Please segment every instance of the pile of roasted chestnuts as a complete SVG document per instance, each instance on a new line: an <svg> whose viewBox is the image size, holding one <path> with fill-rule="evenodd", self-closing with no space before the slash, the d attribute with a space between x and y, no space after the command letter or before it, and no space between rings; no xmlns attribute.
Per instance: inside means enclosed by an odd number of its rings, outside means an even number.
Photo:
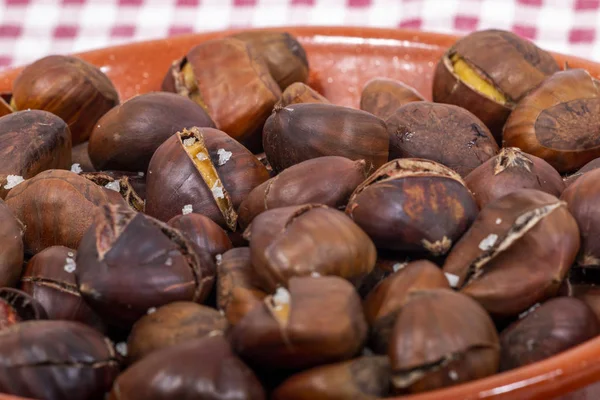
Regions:
<svg viewBox="0 0 600 400"><path fill-rule="evenodd" d="M285 32L261 31L245 32L197 44L166 70L161 91L139 95L122 103L110 79L95 66L70 56L48 56L24 68L0 104L0 392L41 400L155 400L180 399L367 400L440 389L537 362L591 339L600 333L600 82L583 69L561 68L550 54L510 32L486 29L461 38L443 55L434 72L432 103L406 83L384 77L369 80L361 95L360 110L335 105L309 85L308 55L296 38Z"/></svg>

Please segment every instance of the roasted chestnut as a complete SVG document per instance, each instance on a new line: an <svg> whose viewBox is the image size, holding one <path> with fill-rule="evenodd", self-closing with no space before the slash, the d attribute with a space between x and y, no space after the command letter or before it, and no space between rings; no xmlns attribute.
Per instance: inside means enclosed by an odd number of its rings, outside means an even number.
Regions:
<svg viewBox="0 0 600 400"><path fill-rule="evenodd" d="M550 53L539 48L529 41L507 31L493 29L475 32L460 39L443 55L436 68L433 80L433 101L454 104L469 110L485 123L500 144L502 128L511 111L522 98L545 79L559 70L559 66Z"/></svg>
<svg viewBox="0 0 600 400"><path fill-rule="evenodd" d="M369 235L378 248L417 252L427 251L435 256L444 255L475 219L478 211L475 200L460 176L450 169L433 161L407 158L392 161L384 165L358 186L351 196L345 212Z"/></svg>
<svg viewBox="0 0 600 400"><path fill-rule="evenodd" d="M86 141L77 145L72 147L71 156L73 164L71 167L71 171L76 173L85 172L94 172L96 171L89 156L88 150L88 146L89 142Z"/></svg>
<svg viewBox="0 0 600 400"><path fill-rule="evenodd" d="M133 187L132 183L130 183L130 177L125 174L121 174L112 172L91 172L89 173L81 173L81 176L109 190L109 196L115 198L114 202L118 203L117 197L121 197L131 208L137 211L144 211L145 205L145 201L141 198ZM131 179L138 179L137 173Z"/></svg>
<svg viewBox="0 0 600 400"><path fill-rule="evenodd" d="M482 208L490 202L516 190L527 188L539 190L559 197L564 189L565 185L561 176L554 168L545 161L535 156L524 153L519 148L507 147L500 150L500 153L475 169L465 177L465 183L473 194L479 207Z"/></svg>
<svg viewBox="0 0 600 400"><path fill-rule="evenodd" d="M390 340L389 351L390 363L392 371L392 385L396 394L421 392L453 385L494 374L498 371L500 349L497 332L491 318L481 306L467 296L445 289L432 289L409 292L407 301L398 314Z"/></svg>
<svg viewBox="0 0 600 400"><path fill-rule="evenodd" d="M232 243L225 231L209 218L203 215L195 213L191 213L183 215L177 215L168 221L168 225L180 231L191 243L197 253L207 252L213 257L220 255L232 248Z"/></svg>
<svg viewBox="0 0 600 400"><path fill-rule="evenodd" d="M580 177L586 173L595 169L600 168L600 158L596 158L586 164L574 173L564 178L564 182L567 187L576 181Z"/></svg>
<svg viewBox="0 0 600 400"><path fill-rule="evenodd" d="M99 118L109 110L119 103L118 93L109 78L98 68L80 59L70 56L52 55L41 59L24 68L13 82L13 92L11 102L13 109L17 110L38 109L48 111L58 116L68 124L72 135L72 143L75 145L86 141Z"/></svg>
<svg viewBox="0 0 600 400"><path fill-rule="evenodd" d="M504 145L518 147L522 150L545 160L561 173L575 171L590 161L600 156L600 140L597 133L600 128L600 120L596 119L600 108L600 89L597 82L587 71L580 69L574 69L555 73L520 101L506 122L503 133Z"/></svg>
<svg viewBox="0 0 600 400"><path fill-rule="evenodd" d="M385 120L399 107L411 102L422 101L426 99L414 89L402 82L391 79L383 78L374 78L368 82L363 88L360 101L360 109L371 113Z"/></svg>
<svg viewBox="0 0 600 400"><path fill-rule="evenodd" d="M21 275L24 256L24 251L23 236L25 228L20 220L16 218L8 206L0 199L0 270L0 287L9 286L14 286Z"/></svg>
<svg viewBox="0 0 600 400"><path fill-rule="evenodd" d="M0 117L7 115L13 112L14 111L8 102L1 96L0 97Z"/></svg>
<svg viewBox="0 0 600 400"><path fill-rule="evenodd" d="M307 85L301 82L296 82L287 87L283 92L281 97L274 108L282 108L293 104L306 103L321 103L330 104L330 102L323 96Z"/></svg>
<svg viewBox="0 0 600 400"><path fill-rule="evenodd" d="M68 125L58 117L48 112L36 110L28 111L16 112L0 118L0 198L5 198L9 190L25 179L31 178L42 171L50 169L71 169L71 136Z"/></svg>
<svg viewBox="0 0 600 400"><path fill-rule="evenodd" d="M42 305L28 294L19 290L12 288L0 288L0 330L5 329L15 324L30 320L41 320L49 318L46 311Z"/></svg>
<svg viewBox="0 0 600 400"><path fill-rule="evenodd" d="M89 140L89 155L96 170L118 170L136 172L146 172L148 165L153 154L160 145L175 133L185 128L200 127L216 127L204 109L188 98L171 93L155 92L136 96L106 113L95 125Z"/></svg>
<svg viewBox="0 0 600 400"><path fill-rule="evenodd" d="M280 285L287 285L289 279L295 276L320 275L336 275L347 279L357 284L372 270L376 259L376 251L372 241L353 221L341 212L322 205L309 204L279 208L267 211L257 216L245 233L246 238L250 240L251 262L261 282L263 288L268 292L273 292Z"/></svg>
<svg viewBox="0 0 600 400"><path fill-rule="evenodd" d="M273 169L277 172L306 160L324 156L340 156L353 160L365 159L367 171L371 172L385 163L388 158L389 139L384 121L367 112L329 104L296 104L285 107L275 109L265 124L263 132L263 145L265 153Z"/></svg>
<svg viewBox="0 0 600 400"><path fill-rule="evenodd" d="M595 314L600 322L600 286L598 286L600 279L599 269L582 268L574 267L569 272L569 276L564 280L559 292L559 296L567 296L576 298L586 303Z"/></svg>
<svg viewBox="0 0 600 400"><path fill-rule="evenodd" d="M537 303L555 295L568 271L575 260L580 244L579 230L576 221L567 209L567 205L552 195L532 189L521 189L493 201L482 209L474 223L453 248L446 259L443 269L454 281L454 287L478 301L493 317L510 317L515 316Z"/></svg>
<svg viewBox="0 0 600 400"><path fill-rule="evenodd" d="M172 136L156 151L150 162L147 181L146 213L165 222L182 213L183 209L187 212L195 212L205 215L223 227L235 231L237 224L237 215L236 211L241 203L254 188L269 179L268 172L258 159L238 142L222 132L212 128L193 128L184 130Z"/></svg>
<svg viewBox="0 0 600 400"><path fill-rule="evenodd" d="M304 161L289 168L253 189L248 196L241 204L239 210L239 222L242 227L247 227L257 215L267 210L282 207L312 203L323 204L335 208L344 208L353 190L367 177L364 160L353 161L344 157L332 156L326 156Z"/></svg>

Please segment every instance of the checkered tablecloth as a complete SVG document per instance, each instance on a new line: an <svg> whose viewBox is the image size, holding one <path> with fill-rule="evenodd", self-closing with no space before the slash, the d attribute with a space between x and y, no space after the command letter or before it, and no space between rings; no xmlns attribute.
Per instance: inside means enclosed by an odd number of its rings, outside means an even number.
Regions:
<svg viewBox="0 0 600 400"><path fill-rule="evenodd" d="M345 25L419 29L431 31L463 34L473 30L493 27L512 30L535 41L544 48L594 59L600 61L600 0L180 0L172 1L150 0L0 0L0 68L27 63L48 54L78 52L126 42L160 38L183 33L225 29L231 27L258 27L292 25Z"/></svg>

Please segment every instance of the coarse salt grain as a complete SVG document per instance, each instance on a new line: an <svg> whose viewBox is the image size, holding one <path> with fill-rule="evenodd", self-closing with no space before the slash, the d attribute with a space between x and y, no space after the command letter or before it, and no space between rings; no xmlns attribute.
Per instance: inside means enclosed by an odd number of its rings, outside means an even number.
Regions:
<svg viewBox="0 0 600 400"><path fill-rule="evenodd" d="M124 357L126 357L128 353L127 343L125 342L121 342L116 344L115 348L118 353Z"/></svg>
<svg viewBox="0 0 600 400"><path fill-rule="evenodd" d="M498 218L497 218L495 222L498 226L502 221L502 219Z"/></svg>
<svg viewBox="0 0 600 400"><path fill-rule="evenodd" d="M156 313L156 307L150 307L149 309L148 307L147 314L149 315L154 313L155 311Z"/></svg>
<svg viewBox="0 0 600 400"><path fill-rule="evenodd" d="M290 295L289 291L285 288L281 287L279 287L273 296L273 300L276 305L276 307L280 307L283 305L289 304L290 302Z"/></svg>
<svg viewBox="0 0 600 400"><path fill-rule="evenodd" d="M208 156L204 153L201 152L196 155L196 158L201 161L207 160L208 158Z"/></svg>
<svg viewBox="0 0 600 400"><path fill-rule="evenodd" d="M458 375L456 371L452 370L450 370L448 374L451 380L455 381L458 380Z"/></svg>
<svg viewBox="0 0 600 400"><path fill-rule="evenodd" d="M459 279L460 278L456 275L449 273L445 272L447 273L444 273L451 287L454 288L457 286Z"/></svg>
<svg viewBox="0 0 600 400"><path fill-rule="evenodd" d="M219 184L219 180L218 182L217 180L211 189L213 196L217 199L226 197L224 195L224 193L223 188L217 184Z"/></svg>
<svg viewBox="0 0 600 400"><path fill-rule="evenodd" d="M498 235L494 234L490 234L484 239L480 242L478 247L482 250L486 251L492 248L496 242L498 238Z"/></svg>
<svg viewBox="0 0 600 400"><path fill-rule="evenodd" d="M195 144L196 140L194 137L189 137L191 138L184 139L183 142L184 146L191 146Z"/></svg>
<svg viewBox="0 0 600 400"><path fill-rule="evenodd" d="M399 271L406 267L409 264L407 263L396 263L394 264L393 264L392 268L394 272L398 272Z"/></svg>
<svg viewBox="0 0 600 400"><path fill-rule="evenodd" d="M222 148L221 148L219 149L218 149L217 153L219 157L218 164L219 166L223 165L231 158L232 154L233 153Z"/></svg>
<svg viewBox="0 0 600 400"><path fill-rule="evenodd" d="M185 215L189 214L193 212L193 206L190 204L186 204L182 209L182 214Z"/></svg>
<svg viewBox="0 0 600 400"><path fill-rule="evenodd" d="M79 163L73 163L71 167L71 172L75 172L73 173L79 174L83 171Z"/></svg>
<svg viewBox="0 0 600 400"><path fill-rule="evenodd" d="M535 304L525 311L519 314L518 318L521 319L525 317L540 306L540 303L537 303Z"/></svg>
<svg viewBox="0 0 600 400"><path fill-rule="evenodd" d="M320 277L321 277L321 274L315 271L311 272L310 276L315 278Z"/></svg>
<svg viewBox="0 0 600 400"><path fill-rule="evenodd" d="M120 192L121 188L120 186L120 182L117 180L116 180L106 184L104 187L110 190L117 191L115 192Z"/></svg>
<svg viewBox="0 0 600 400"><path fill-rule="evenodd" d="M172 258L169 257L165 262L165 265L170 266L171 266L173 262Z"/></svg>
<svg viewBox="0 0 600 400"><path fill-rule="evenodd" d="M67 257L65 260L64 270L69 273L73 273L76 269L76 264L74 259L70 257ZM71 254L73 253L68 253Z"/></svg>
<svg viewBox="0 0 600 400"><path fill-rule="evenodd" d="M216 263L219 264L222 262L222 256L221 254L217 254L215 257Z"/></svg>
<svg viewBox="0 0 600 400"><path fill-rule="evenodd" d="M138 171L138 176L140 177L144 177L145 175L145 173L140 171L139 173Z"/></svg>
<svg viewBox="0 0 600 400"><path fill-rule="evenodd" d="M8 175L7 178L7 182L5 186L4 185L4 189L11 189L15 187L19 184L23 182L24 182L24 178L22 176L14 175Z"/></svg>

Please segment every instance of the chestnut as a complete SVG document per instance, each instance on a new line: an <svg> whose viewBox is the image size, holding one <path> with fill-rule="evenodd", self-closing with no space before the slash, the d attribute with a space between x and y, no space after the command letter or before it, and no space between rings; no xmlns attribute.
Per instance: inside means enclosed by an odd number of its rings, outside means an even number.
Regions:
<svg viewBox="0 0 600 400"><path fill-rule="evenodd" d="M369 237L349 218L341 212L322 205L309 204L305 205L284 207L266 211L256 217L245 233L250 242L251 262L266 292L272 292L280 285L287 285L289 279L295 276L320 275L337 275L357 284L373 269L376 258L376 249Z"/></svg>
<svg viewBox="0 0 600 400"><path fill-rule="evenodd" d="M232 35L232 37L242 40L250 44L264 59L270 74L280 87L282 91L284 90L295 82L306 82L309 75L309 65L305 51L296 38L287 32L275 32L256 30L258 31L245 31Z"/></svg>
<svg viewBox="0 0 600 400"><path fill-rule="evenodd" d="M357 286L357 291L364 300L372 290L383 280L395 272L405 267L411 259L409 256L396 252L389 252L385 251L378 251L378 253L375 265L373 269L361 282L359 286Z"/></svg>
<svg viewBox="0 0 600 400"><path fill-rule="evenodd" d="M492 375L498 371L500 349L498 336L491 318L479 304L463 294L446 289L429 289L409 292L407 301L398 314L390 340L389 353L392 374L391 383L396 394L413 393L441 388Z"/></svg>
<svg viewBox="0 0 600 400"><path fill-rule="evenodd" d="M251 310L255 307L261 305L267 294L261 287L260 281L251 263L250 249L247 247L241 247L232 249L224 253L221 258L217 263L217 284L216 297L218 309L223 311L230 325L235 325Z"/></svg>
<svg viewBox="0 0 600 400"><path fill-rule="evenodd" d="M16 218L9 207L0 199L0 270L0 287L7 286L14 286L21 275L24 257L24 249L23 236L25 227L20 220Z"/></svg>
<svg viewBox="0 0 600 400"><path fill-rule="evenodd" d="M5 329L15 324L30 320L38 320L49 319L46 311L42 305L28 294L19 290L12 288L0 288L0 330Z"/></svg>
<svg viewBox="0 0 600 400"><path fill-rule="evenodd" d="M61 170L46 170L20 184L12 189L7 196L6 204L16 216L25 225L24 236L25 250L31 254L35 254L47 247L58 245L74 248L78 246L83 234L92 222L94 210L100 205L115 202L121 204L125 204L120 196L113 196L109 190L99 186L81 176L69 171Z"/></svg>
<svg viewBox="0 0 600 400"><path fill-rule="evenodd" d="M0 117L7 115L13 112L13 110L9 103L1 96L0 97Z"/></svg>
<svg viewBox="0 0 600 400"><path fill-rule="evenodd" d="M268 171L253 154L236 141L223 132L209 128L195 128L185 129L172 136L160 146L151 159L147 179L146 213L165 222L182 213L183 208L188 212L200 213L208 217L224 228L235 231L237 226L237 210L241 203L254 188L269 179Z"/></svg>
<svg viewBox="0 0 600 400"><path fill-rule="evenodd" d="M465 183L473 194L479 207L482 208L490 202L516 190L525 188L539 190L559 197L563 191L565 187L562 177L552 166L542 159L525 153L518 148L506 147L500 150L499 154L488 160L475 169L465 177Z"/></svg>
<svg viewBox="0 0 600 400"><path fill-rule="evenodd" d="M201 302L205 300L212 288L216 268L211 258L206 254L197 254L191 244L182 233L161 222L141 213L137 213L125 205L103 205L95 214L93 223L83 236L76 255L76 276L79 291L87 302L108 324L119 327L128 328L151 308L177 301L192 301Z"/></svg>
<svg viewBox="0 0 600 400"><path fill-rule="evenodd" d="M559 292L558 296L567 296L577 298L587 304L594 313L600 322L600 286L598 286L600 276L597 269L582 268L574 267L569 272L569 276L564 280Z"/></svg>
<svg viewBox="0 0 600 400"><path fill-rule="evenodd" d="M68 125L57 116L45 111L33 110L16 112L0 118L0 198L4 199L10 189L24 179L28 179L45 170L52 169L71 169L71 136Z"/></svg>
<svg viewBox="0 0 600 400"><path fill-rule="evenodd" d="M387 354L389 342L396 318L400 310L408 300L411 292L425 289L450 288L447 278L438 266L429 261L421 260L408 263L404 266L398 266L398 270L383 280L368 294L363 303L365 317L371 329L369 345L372 350L380 354Z"/></svg>
<svg viewBox="0 0 600 400"><path fill-rule="evenodd" d="M227 327L227 321L217 310L191 302L173 302L150 312L138 320L133 326L127 341L127 356L129 364L135 362L158 350L186 341L207 336L223 335Z"/></svg>
<svg viewBox="0 0 600 400"><path fill-rule="evenodd" d="M443 164L464 176L489 159L496 155L499 149L492 135L486 126L474 115L462 108L452 105L421 101L409 103L396 109L386 120L390 140L389 159L406 158L419 158L431 160Z"/></svg>
<svg viewBox="0 0 600 400"><path fill-rule="evenodd" d="M483 208L472 225L450 252L443 266L443 271L453 277L455 288L478 301L492 316L501 318L515 316L537 303L555 295L577 255L580 244L579 230L576 221L568 211L566 203L547 193L532 189L521 189L493 201Z"/></svg>
<svg viewBox="0 0 600 400"><path fill-rule="evenodd" d="M580 177L586 173L595 169L600 168L600 158L596 158L586 164L574 173L565 177L564 180L565 186L567 187L576 181Z"/></svg>
<svg viewBox="0 0 600 400"><path fill-rule="evenodd" d="M575 298L559 297L547 301L531 311L500 333L501 350L500 355L500 369L504 371L523 366L549 357L575 346L596 336L600 331L600 325L594 312L583 302Z"/></svg>
<svg viewBox="0 0 600 400"><path fill-rule="evenodd" d="M290 279L288 289L281 287L276 290L274 294L266 297L263 304L252 309L232 328L230 339L233 347L237 353L252 364L258 366L284 370L297 370L348 359L356 355L361 349L367 337L367 325L361 309L360 299L353 286L345 280L334 276L322 277L295 277Z"/></svg>
<svg viewBox="0 0 600 400"><path fill-rule="evenodd" d="M358 186L349 199L346 212L371 238L378 248L416 252L428 252L435 256L445 255L471 224L477 215L478 210L475 200L462 179L457 173L446 167L433 161L407 158L392 161L384 165Z"/></svg>
<svg viewBox="0 0 600 400"><path fill-rule="evenodd" d="M0 331L0 392L30 398L57 400L69 399L76 400L101 400L110 388L119 371L118 359L110 342L100 333L85 325L68 321L27 321Z"/></svg>
<svg viewBox="0 0 600 400"><path fill-rule="evenodd" d="M319 103L330 104L330 102L323 96L307 85L301 82L296 82L287 87L283 92L281 97L274 108L282 108L293 104L306 103Z"/></svg>
<svg viewBox="0 0 600 400"><path fill-rule="evenodd" d="M68 124L71 131L73 146L86 141L99 118L109 110L119 103L118 93L109 78L98 68L80 59L70 56L52 55L38 60L26 67L13 82L13 91L11 104L15 110L38 109L48 111L58 116Z"/></svg>
<svg viewBox="0 0 600 400"><path fill-rule="evenodd" d="M29 260L20 281L20 288L43 306L49 319L60 320L70 320L80 322L95 328L100 332L104 332L106 328L100 317L96 314L84 300L78 290L74 272L76 267L75 260L75 250L62 246L51 246L38 253Z"/></svg>
<svg viewBox="0 0 600 400"><path fill-rule="evenodd" d="M581 69L572 69L556 73L547 79L520 101L506 122L503 133L504 145L518 147L522 150L545 160L561 173L575 171L590 161L600 156L600 142L597 133L600 128L600 121L597 121L596 115L600 109L600 90L595 79L586 71Z"/></svg>
<svg viewBox="0 0 600 400"><path fill-rule="evenodd" d="M364 356L352 360L316 367L296 374L283 382L272 394L272 400L346 400L350 399L357 400L370 400L385 397L389 394L390 382L390 369L388 357L383 356Z"/></svg>
<svg viewBox="0 0 600 400"><path fill-rule="evenodd" d="M121 197L131 208L137 211L144 211L145 206L145 202L137 193L130 182L130 178L126 175L112 172L92 172L88 173L81 173L81 176L109 190L109 196L116 198L113 202L118 203L117 197Z"/></svg>
<svg viewBox="0 0 600 400"><path fill-rule="evenodd" d="M96 170L116 170L136 172L145 172L152 156L158 147L171 136L180 130L196 126L214 128L214 123L203 108L190 99L173 93L157 92L139 95L115 107L109 111L96 123L89 139L89 156Z"/></svg>
<svg viewBox="0 0 600 400"><path fill-rule="evenodd" d="M333 156L325 156L307 160L286 169L282 172L253 189L241 204L238 213L239 220L241 227L247 227L257 215L267 210L282 207L312 203L324 204L333 208L344 208L353 190L366 178L365 160L353 161L345 157Z"/></svg>
<svg viewBox="0 0 600 400"><path fill-rule="evenodd" d="M339 156L346 157L352 160L365 160L367 171L370 172L384 164L388 158L389 138L384 121L364 111L328 104L305 104L295 104L281 108L276 108L265 124L263 132L263 145L265 153L271 165L276 172L280 172L287 168L306 160L324 156Z"/></svg>
<svg viewBox="0 0 600 400"><path fill-rule="evenodd" d="M550 53L541 49L531 42L511 32L502 30L490 29L472 33L460 39L443 55L436 68L433 79L433 98L435 102L455 104L469 110L485 123L492 132L497 141L501 142L502 128L511 111L524 96L549 76L559 71L559 66Z"/></svg>
<svg viewBox="0 0 600 400"><path fill-rule="evenodd" d="M374 78L367 82L362 90L360 101L360 109L371 113L385 120L399 107L411 102L421 101L425 101L425 98L410 86L402 82L386 78Z"/></svg>
<svg viewBox="0 0 600 400"><path fill-rule="evenodd" d="M96 171L89 156L88 149L89 142L86 141L72 147L71 156L73 164L70 168L72 172L77 172L75 173L84 172L94 172Z"/></svg>
<svg viewBox="0 0 600 400"><path fill-rule="evenodd" d="M232 243L224 230L209 218L203 215L195 213L177 215L168 221L168 225L180 231L191 243L194 247L197 253L204 252L208 252L213 257L220 255L232 248Z"/></svg>
<svg viewBox="0 0 600 400"><path fill-rule="evenodd" d="M241 361L231 350L230 346L222 336L214 336L195 339L172 346L153 353L131 366L116 379L108 400L135 400L210 399L265 400L264 390L252 370Z"/></svg>
<svg viewBox="0 0 600 400"><path fill-rule="evenodd" d="M174 62L163 83L163 90L172 91L190 98L202 107L212 119L218 129L224 131L233 138L244 143L254 143L260 136L262 127L281 94L281 90L270 74L267 66L259 51L246 42L233 38L226 38L207 41L194 47L180 60Z"/></svg>

